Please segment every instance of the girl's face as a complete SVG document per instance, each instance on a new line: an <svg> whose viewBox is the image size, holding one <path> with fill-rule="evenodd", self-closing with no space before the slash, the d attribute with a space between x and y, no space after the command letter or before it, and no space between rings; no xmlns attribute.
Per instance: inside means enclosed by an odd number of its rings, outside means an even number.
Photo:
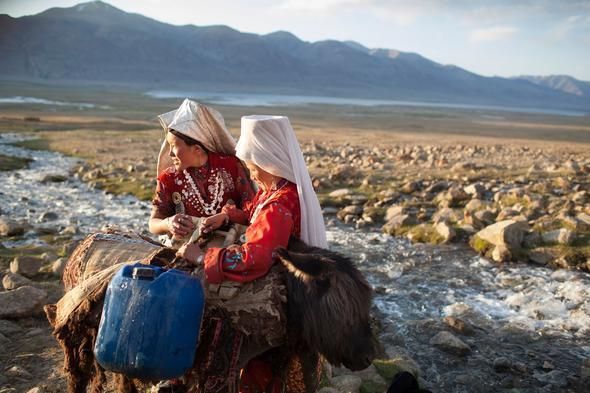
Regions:
<svg viewBox="0 0 590 393"><path fill-rule="evenodd" d="M166 139L170 147L170 150L169 154L177 171L181 171L195 165L195 159L198 153L202 149L197 145L188 145L181 139L169 132L166 134Z"/></svg>
<svg viewBox="0 0 590 393"><path fill-rule="evenodd" d="M249 161L244 161L250 173L250 177L264 190L268 190L272 187L275 176L265 171L254 163Z"/></svg>

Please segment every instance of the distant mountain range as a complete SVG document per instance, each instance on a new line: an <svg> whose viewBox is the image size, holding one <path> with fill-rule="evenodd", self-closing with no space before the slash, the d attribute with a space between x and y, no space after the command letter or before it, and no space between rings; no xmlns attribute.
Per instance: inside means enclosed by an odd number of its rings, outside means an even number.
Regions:
<svg viewBox="0 0 590 393"><path fill-rule="evenodd" d="M590 84L567 76L501 78L481 76L455 66L439 64L414 53L406 53L390 49L369 49L355 42L330 40L306 43L289 32L280 31L265 35L243 33L226 26L173 26L140 15L125 12L100 1L95 1L68 8L53 8L36 15L13 18L8 15L0 15L0 79L35 81L127 84L149 89L222 89L236 92L241 91L407 100L580 110L590 112Z"/></svg>

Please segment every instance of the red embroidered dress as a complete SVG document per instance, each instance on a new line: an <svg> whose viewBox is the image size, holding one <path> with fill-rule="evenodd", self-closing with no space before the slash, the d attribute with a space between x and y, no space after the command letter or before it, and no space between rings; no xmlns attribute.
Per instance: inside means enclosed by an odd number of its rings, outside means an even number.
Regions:
<svg viewBox="0 0 590 393"><path fill-rule="evenodd" d="M206 278L209 283L219 283L224 280L230 280L240 282L248 282L263 276L268 272L272 264L272 253L276 248L281 246L286 247L291 235L300 237L300 212L299 199L296 185L283 179L276 188L265 192L259 191L246 209L250 224L245 234L246 242L240 246L235 245L224 248L211 248L207 250L204 260Z"/></svg>
<svg viewBox="0 0 590 393"><path fill-rule="evenodd" d="M243 208L244 204L252 199L254 192L244 167L235 156L216 153L208 153L208 159L206 164L200 168L191 167L183 171L178 171L172 166L161 172L158 178L156 190L152 203L161 217L168 217L175 214L175 207L172 196L175 191L181 195L186 214L197 217L210 216L220 212L223 207L231 198L238 208Z"/></svg>

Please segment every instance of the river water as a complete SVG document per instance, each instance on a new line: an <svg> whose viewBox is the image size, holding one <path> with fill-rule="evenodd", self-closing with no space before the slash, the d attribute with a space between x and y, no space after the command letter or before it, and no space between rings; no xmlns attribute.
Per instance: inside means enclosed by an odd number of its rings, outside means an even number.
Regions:
<svg viewBox="0 0 590 393"><path fill-rule="evenodd" d="M352 257L376 290L374 309L381 323L380 339L389 357L408 356L416 362L427 385L436 392L590 392L590 388L581 383L581 365L590 358L590 275L582 272L550 269L526 264L498 265L481 258L463 245L439 246L417 245L373 231L360 231L329 221L328 238L331 248ZM1 215L29 222L33 228L20 241L3 241L4 246L11 247L28 243L41 243L38 227L63 228L74 225L82 235L99 230L107 223L145 234L150 210L149 203L139 201L130 196L114 196L92 188L68 174L78 161L52 152L27 150L9 145L23 136L0 134L0 154L32 158L33 162L28 169L0 173ZM470 354L458 356L439 350L429 340L438 333L450 329L442 322L446 316L454 316L466 322L470 329L454 334L471 347ZM56 183L42 181L47 175L64 175L68 180ZM47 222L47 212L55 213L53 219Z"/></svg>

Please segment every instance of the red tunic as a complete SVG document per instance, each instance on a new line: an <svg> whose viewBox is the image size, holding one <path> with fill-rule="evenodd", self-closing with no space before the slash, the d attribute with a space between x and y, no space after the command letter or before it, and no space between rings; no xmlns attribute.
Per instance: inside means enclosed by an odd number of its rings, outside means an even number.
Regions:
<svg viewBox="0 0 590 393"><path fill-rule="evenodd" d="M209 153L207 163L199 168L191 167L184 171L178 171L172 166L161 172L158 178L156 190L152 203L161 217L168 217L175 214L175 207L172 196L176 191L181 196L186 214L197 217L210 216L220 212L223 206L231 199L239 208L243 208L245 203L251 200L254 194L249 178L241 162L234 156L216 153Z"/></svg>
<svg viewBox="0 0 590 393"><path fill-rule="evenodd" d="M206 278L209 283L219 283L224 280L230 280L240 282L247 282L261 277L268 273L273 261L272 254L275 249L281 246L286 247L291 235L300 237L300 208L297 187L294 183L283 180L278 184L276 189L265 192L259 191L246 212L249 216L250 224L245 234L246 242L240 246L235 245L224 248L211 248L207 250L204 260Z"/></svg>

